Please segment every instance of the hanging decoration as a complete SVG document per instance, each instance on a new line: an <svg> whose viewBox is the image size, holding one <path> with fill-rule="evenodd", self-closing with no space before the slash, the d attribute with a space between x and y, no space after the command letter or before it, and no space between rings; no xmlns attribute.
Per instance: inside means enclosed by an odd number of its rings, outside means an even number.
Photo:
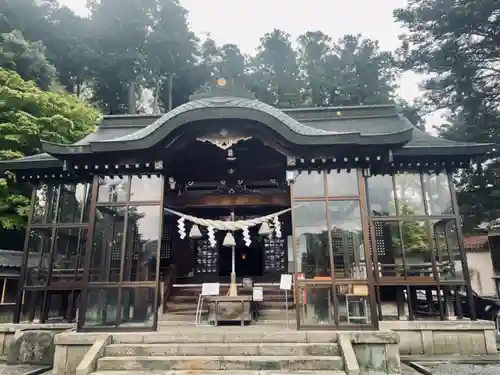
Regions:
<svg viewBox="0 0 500 375"><path fill-rule="evenodd" d="M279 220L278 216L275 216L273 219L274 228L275 232L277 238L281 238L282 236L281 227L281 223Z"/></svg>
<svg viewBox="0 0 500 375"><path fill-rule="evenodd" d="M183 239L186 237L185 224L185 219L186 218L182 217L180 218L179 218L177 222L178 222L178 231L181 239Z"/></svg>
<svg viewBox="0 0 500 375"><path fill-rule="evenodd" d="M186 238L185 220L192 222L193 226L190 231L189 238L201 238L200 226L207 228L208 238L211 247L215 247L217 243L215 239L215 231L227 231L226 235L223 242L223 246L235 246L234 232L242 231L244 242L248 248L251 244L249 228L260 225L258 233L263 236L267 236L273 233L270 224L274 227L275 233L278 238L282 237L281 224L279 220L279 216L290 211L291 208L280 211L273 214L247 220L230 221L214 220L200 218L189 215L167 208L164 209L170 213L179 216L178 223L178 231L181 239Z"/></svg>
<svg viewBox="0 0 500 375"><path fill-rule="evenodd" d="M208 231L207 232L208 236L208 240L210 244L211 247L214 248L216 247L215 231L213 227L208 227Z"/></svg>
<svg viewBox="0 0 500 375"><path fill-rule="evenodd" d="M261 226L258 233L259 235L266 236L270 235L272 232L271 228L270 227L268 222L263 222Z"/></svg>
<svg viewBox="0 0 500 375"><path fill-rule="evenodd" d="M194 224L191 229L189 235L190 238L193 239L198 239L202 238L202 234L198 226L199 225Z"/></svg>
<svg viewBox="0 0 500 375"><path fill-rule="evenodd" d="M228 232L225 237L223 242L223 246L228 247L236 246L236 244L235 239L232 233L233 232Z"/></svg>
<svg viewBox="0 0 500 375"><path fill-rule="evenodd" d="M246 246L249 247L251 244L251 240L248 226L243 229L243 238Z"/></svg>

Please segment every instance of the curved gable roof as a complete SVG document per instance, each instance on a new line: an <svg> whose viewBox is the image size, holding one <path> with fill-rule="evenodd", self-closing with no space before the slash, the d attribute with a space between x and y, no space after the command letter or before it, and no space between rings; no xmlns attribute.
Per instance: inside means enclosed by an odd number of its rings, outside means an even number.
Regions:
<svg viewBox="0 0 500 375"><path fill-rule="evenodd" d="M275 131L288 141L294 144L312 146L316 145L351 144L366 145L370 144L401 145L411 140L412 132L412 126L400 121L400 127L395 132L379 134L362 134L358 129L339 131L322 129L303 124L286 113L274 107L254 99L226 96L228 97L217 97L201 98L184 104L174 109L144 128L129 134L113 138L96 140L89 138L87 143L80 142L73 145L65 145L43 142L42 146L44 151L55 155L80 154L140 149L147 149L160 142L174 130L190 122L215 119L235 119L255 121L260 123Z"/></svg>

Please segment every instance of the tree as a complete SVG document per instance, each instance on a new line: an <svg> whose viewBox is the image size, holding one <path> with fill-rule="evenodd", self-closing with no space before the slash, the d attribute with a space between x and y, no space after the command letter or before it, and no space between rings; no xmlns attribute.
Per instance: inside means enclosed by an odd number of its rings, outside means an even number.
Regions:
<svg viewBox="0 0 500 375"><path fill-rule="evenodd" d="M299 70L297 65L296 52L293 50L289 34L277 29L264 35L261 40L257 55L250 63L249 72L250 89L255 92L258 99L269 104L281 107L296 107L300 105L300 87Z"/></svg>
<svg viewBox="0 0 500 375"><path fill-rule="evenodd" d="M333 46L333 52L326 61L326 79L328 90L327 104L336 106L355 105L386 104L394 101L395 77L392 54L388 52L380 51L377 41L362 38L361 35L346 35Z"/></svg>
<svg viewBox="0 0 500 375"><path fill-rule="evenodd" d="M23 80L20 75L12 71L0 68L0 160L8 160L36 154L41 152L40 140L46 140L61 143L73 143L94 130L99 114L94 110L78 101L77 97L61 92L51 92L43 91L32 82ZM0 183L0 226L4 228L20 228L24 223L29 200L22 185L18 184L14 181L2 179Z"/></svg>
<svg viewBox="0 0 500 375"><path fill-rule="evenodd" d="M38 86L44 90L48 90L51 86L54 80L56 71L54 66L45 58L45 48L43 44L39 42L27 42L20 31L14 30L12 32L0 35L0 67L15 71L25 80L33 80Z"/></svg>
<svg viewBox="0 0 500 375"><path fill-rule="evenodd" d="M170 109L183 103L188 100L188 96L197 89L202 82L197 82L196 61L198 57L197 43L199 39L190 31L187 21L187 11L180 4L178 0L160 0L157 8L153 14L153 24L151 33L147 36L145 56L155 93L155 97L161 101L164 108Z"/></svg>
<svg viewBox="0 0 500 375"><path fill-rule="evenodd" d="M90 32L90 22L88 19L79 17L66 7L63 7L51 12L49 36L43 41L47 48L46 55L56 68L58 81L68 92L73 93L80 97L85 87L91 79L90 68L93 59L95 59L94 52L91 47Z"/></svg>
<svg viewBox="0 0 500 375"><path fill-rule="evenodd" d="M220 60L218 64L216 64L218 74L222 77L235 80L244 76L245 72L245 59L238 46L233 44L224 44L219 50Z"/></svg>
<svg viewBox="0 0 500 375"><path fill-rule="evenodd" d="M327 98L329 90L326 86L327 80L327 62L330 57L332 49L330 37L320 31L308 32L298 37L299 48L298 51L298 58L299 66L304 76L306 83L307 96L310 101L310 105L315 107L327 105Z"/></svg>
<svg viewBox="0 0 500 375"><path fill-rule="evenodd" d="M90 47L95 53L90 69L93 77L93 83L92 88L94 101L108 114L117 114L131 112L136 113L136 91L146 74L146 60L145 56L146 38L153 25L152 15L157 9L156 0L89 0L88 5L90 12L90 21L89 25L91 42Z"/></svg>
<svg viewBox="0 0 500 375"><path fill-rule="evenodd" d="M441 135L454 140L487 143L498 143L500 139L499 125L500 115L498 108L500 96L500 71L498 67L500 60L500 19L498 15L499 1L467 0L410 0L406 8L395 10L395 16L408 30L408 34L403 36L403 44L399 52L401 66L405 69L410 69L427 74L431 77L423 84L426 91L424 104L427 113L444 108L448 114L448 122L439 129ZM458 176L459 190L459 203L465 215L464 224L469 230L484 220L492 220L500 214L500 188L498 176L500 176L499 161L490 154L483 161L479 161L472 169L463 172Z"/></svg>

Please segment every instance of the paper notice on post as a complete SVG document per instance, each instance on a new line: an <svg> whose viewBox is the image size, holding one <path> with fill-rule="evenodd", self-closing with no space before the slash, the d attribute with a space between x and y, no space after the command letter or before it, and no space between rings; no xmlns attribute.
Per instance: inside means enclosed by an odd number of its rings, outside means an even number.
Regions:
<svg viewBox="0 0 500 375"><path fill-rule="evenodd" d="M253 301L263 301L263 287L253 287Z"/></svg>
<svg viewBox="0 0 500 375"><path fill-rule="evenodd" d="M220 283L203 283L202 286L202 295L205 296L218 296L220 292Z"/></svg>
<svg viewBox="0 0 500 375"><path fill-rule="evenodd" d="M291 290L292 288L292 275L290 274L282 274L281 276L280 285L280 289L283 290Z"/></svg>

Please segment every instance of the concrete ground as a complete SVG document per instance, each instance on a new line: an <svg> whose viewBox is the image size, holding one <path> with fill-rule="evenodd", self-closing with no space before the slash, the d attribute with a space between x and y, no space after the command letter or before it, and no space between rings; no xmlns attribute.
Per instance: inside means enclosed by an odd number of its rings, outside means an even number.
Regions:
<svg viewBox="0 0 500 375"><path fill-rule="evenodd" d="M47 366L25 365L8 365L4 363L0 363L0 375L25 375L33 373L40 373L39 371L44 370L42 369L47 368Z"/></svg>

